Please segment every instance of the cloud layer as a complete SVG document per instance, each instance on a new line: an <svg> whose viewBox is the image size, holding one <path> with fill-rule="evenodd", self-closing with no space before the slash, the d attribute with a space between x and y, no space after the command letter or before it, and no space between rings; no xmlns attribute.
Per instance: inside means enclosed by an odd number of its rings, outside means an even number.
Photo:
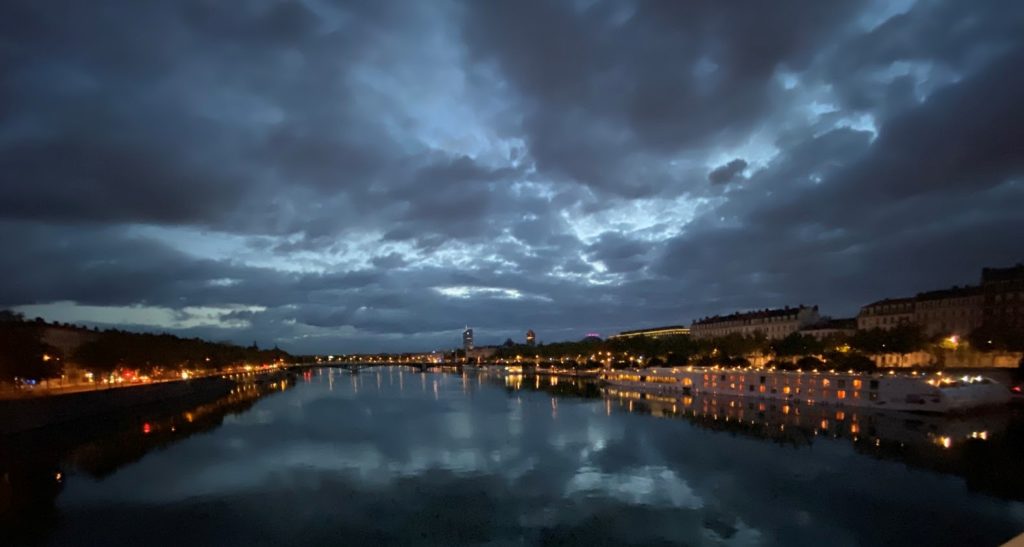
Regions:
<svg viewBox="0 0 1024 547"><path fill-rule="evenodd" d="M0 304L63 320L138 325L242 342L277 343L296 352L425 349L458 345L461 326L472 324L485 344L534 329L548 342L760 306L815 303L834 315L851 314L867 300L975 280L981 267L1021 261L1024 226L1024 143L1023 8L1018 2L787 2L756 8L707 3L537 2L348 3L264 0L240 6L206 2L14 2L0 8L0 241L4 247Z"/></svg>

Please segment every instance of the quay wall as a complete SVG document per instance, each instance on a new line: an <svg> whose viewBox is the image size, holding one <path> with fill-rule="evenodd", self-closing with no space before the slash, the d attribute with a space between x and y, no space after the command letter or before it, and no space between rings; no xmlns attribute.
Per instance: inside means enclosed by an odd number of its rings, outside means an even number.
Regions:
<svg viewBox="0 0 1024 547"><path fill-rule="evenodd" d="M228 394L235 385L233 381L217 377L213 377L118 388L46 396L0 400L0 435L18 433L40 428L97 418L116 413L129 411L134 408L191 398L202 399L213 399Z"/></svg>

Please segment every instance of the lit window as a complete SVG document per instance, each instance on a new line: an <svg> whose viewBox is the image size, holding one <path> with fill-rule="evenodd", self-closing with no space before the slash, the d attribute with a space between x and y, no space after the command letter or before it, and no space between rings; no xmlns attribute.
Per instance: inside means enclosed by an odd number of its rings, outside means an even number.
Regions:
<svg viewBox="0 0 1024 547"><path fill-rule="evenodd" d="M844 390L838 390L836 394L838 399L845 399L846 397L846 391Z"/></svg>
<svg viewBox="0 0 1024 547"><path fill-rule="evenodd" d="M852 384L853 388L858 389L862 388L862 381L859 379L853 379Z"/></svg>
<svg viewBox="0 0 1024 547"><path fill-rule="evenodd" d="M823 379L822 380L822 387L829 387L830 383L830 380L826 378L825 378Z"/></svg>

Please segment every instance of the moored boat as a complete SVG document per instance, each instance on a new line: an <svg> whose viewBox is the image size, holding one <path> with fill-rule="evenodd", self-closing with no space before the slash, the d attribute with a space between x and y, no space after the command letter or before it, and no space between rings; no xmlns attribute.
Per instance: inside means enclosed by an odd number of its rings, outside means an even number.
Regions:
<svg viewBox="0 0 1024 547"><path fill-rule="evenodd" d="M787 371L767 368L675 367L653 367L642 369L605 370L600 378L611 385L640 388L646 391L689 394L694 393L720 394L816 404L820 403L904 411L944 413L1005 404L1010 401L1010 392L1005 386L989 378L981 376L949 377L939 373L932 375L867 373L831 371Z"/></svg>

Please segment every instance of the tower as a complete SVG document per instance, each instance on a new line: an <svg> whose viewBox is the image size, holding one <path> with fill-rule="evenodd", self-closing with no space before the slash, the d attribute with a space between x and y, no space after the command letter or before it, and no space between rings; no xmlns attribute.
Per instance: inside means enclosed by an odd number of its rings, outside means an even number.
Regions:
<svg viewBox="0 0 1024 547"><path fill-rule="evenodd" d="M531 347L535 345L536 339L535 332L531 329L527 331L526 336L526 344Z"/></svg>
<svg viewBox="0 0 1024 547"><path fill-rule="evenodd" d="M463 350L469 351L474 348L473 341L473 330L467 326L463 332Z"/></svg>

